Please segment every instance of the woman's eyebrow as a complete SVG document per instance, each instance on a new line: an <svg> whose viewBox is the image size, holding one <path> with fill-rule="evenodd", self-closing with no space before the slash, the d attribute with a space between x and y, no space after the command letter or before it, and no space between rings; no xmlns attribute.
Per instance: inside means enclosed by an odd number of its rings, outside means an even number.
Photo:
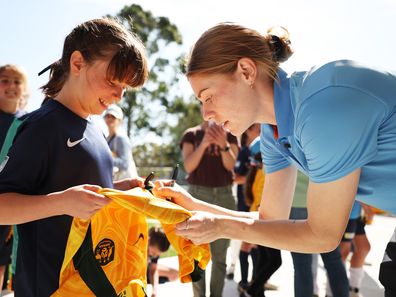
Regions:
<svg viewBox="0 0 396 297"><path fill-rule="evenodd" d="M201 90L198 92L198 93L197 97L201 99L201 96L202 92L203 92L209 88L205 88Z"/></svg>

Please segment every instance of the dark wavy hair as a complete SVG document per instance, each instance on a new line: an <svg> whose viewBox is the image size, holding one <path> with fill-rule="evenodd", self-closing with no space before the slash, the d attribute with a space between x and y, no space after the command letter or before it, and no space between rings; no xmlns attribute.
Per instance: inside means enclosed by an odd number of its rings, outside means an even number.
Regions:
<svg viewBox="0 0 396 297"><path fill-rule="evenodd" d="M70 57L74 51L80 51L83 57L87 63L91 63L98 59L111 57L107 72L107 79L111 81L116 80L125 83L132 88L136 88L142 86L148 77L148 64L143 44L141 42L138 37L131 33L115 20L104 18L102 19L96 19L85 22L75 27L69 35L65 38L62 57L50 66L51 69L49 82L43 86L41 88L46 97L54 98L59 93L68 77L70 70Z"/></svg>
<svg viewBox="0 0 396 297"><path fill-rule="evenodd" d="M169 249L170 243L167 238L166 235L163 230L159 227L151 227L149 231L149 245L158 247L158 248L161 252L165 252Z"/></svg>

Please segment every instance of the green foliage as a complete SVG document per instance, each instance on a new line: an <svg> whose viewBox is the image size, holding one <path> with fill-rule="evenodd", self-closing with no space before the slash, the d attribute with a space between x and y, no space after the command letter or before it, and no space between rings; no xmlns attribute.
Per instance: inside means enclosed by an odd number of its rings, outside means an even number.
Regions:
<svg viewBox="0 0 396 297"><path fill-rule="evenodd" d="M127 90L120 105L125 113L127 132L129 136L133 135L133 139L143 139L150 131L160 136L164 140L162 144L146 143L144 145L134 146L134 158L137 165L141 166L174 165L176 161L181 164L181 156L179 146L179 142L184 130L201 122L199 105L191 99L184 100L183 95L178 87L179 77L184 71L183 67L185 54L181 51L182 37L177 27L166 17L161 16L156 17L149 11L144 11L140 5L132 4L123 8L116 16L108 16L115 18L141 39L146 48L151 66L148 83L140 90Z"/></svg>

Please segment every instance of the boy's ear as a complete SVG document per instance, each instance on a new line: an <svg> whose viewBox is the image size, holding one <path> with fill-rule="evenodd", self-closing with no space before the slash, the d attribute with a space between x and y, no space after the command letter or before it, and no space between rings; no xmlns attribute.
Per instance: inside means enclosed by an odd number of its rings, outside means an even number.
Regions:
<svg viewBox="0 0 396 297"><path fill-rule="evenodd" d="M75 51L71 54L70 61L70 73L78 76L81 70L85 65L86 64L83 56L81 52L79 51Z"/></svg>

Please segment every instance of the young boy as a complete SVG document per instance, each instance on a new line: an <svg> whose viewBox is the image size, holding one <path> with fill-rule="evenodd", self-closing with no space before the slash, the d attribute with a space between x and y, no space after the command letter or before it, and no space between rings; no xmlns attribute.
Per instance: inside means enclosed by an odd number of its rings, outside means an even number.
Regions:
<svg viewBox="0 0 396 297"><path fill-rule="evenodd" d="M158 260L161 254L169 249L170 244L163 230L159 227L151 227L149 231L148 246L148 254L147 277L147 283L152 284L152 292L151 297L155 297L157 294L157 290L158 284L168 281L172 281L177 280L178 276L178 270L168 267L164 265L158 264Z"/></svg>
<svg viewBox="0 0 396 297"><path fill-rule="evenodd" d="M128 271L122 281L111 272L112 283L105 288L112 293L103 292L99 287L103 282L97 277L90 288L78 274L76 280L63 282L60 287L60 274L73 218L89 219L102 208L113 211L117 208L118 215L96 230L100 234L92 244L100 249L99 244L105 240L104 236L114 229L121 236L120 241L127 242L129 238L127 232L122 233L122 224L132 227L137 219L131 215L120 216L118 211L127 212L110 203L110 199L97 193L101 188L114 188L120 190L127 190L143 184L139 179L125 179L113 182L112 176L113 170L111 153L101 130L92 120L90 116L102 114L109 105L120 101L126 88L137 88L143 85L148 76L147 60L143 46L139 39L116 21L108 19L95 19L77 25L65 39L62 57L45 69L51 69L48 83L42 87L44 95L51 99L40 108L27 116L20 127L8 152L8 159L0 173L0 224L7 225L16 224L19 236L15 285L15 296L32 297L50 296L59 290L74 290L61 296L86 296L91 292L100 292L111 296L124 291L130 280L136 277L132 272ZM104 269L114 271L113 267L126 267L128 263L117 260L124 257L118 247Z"/></svg>

